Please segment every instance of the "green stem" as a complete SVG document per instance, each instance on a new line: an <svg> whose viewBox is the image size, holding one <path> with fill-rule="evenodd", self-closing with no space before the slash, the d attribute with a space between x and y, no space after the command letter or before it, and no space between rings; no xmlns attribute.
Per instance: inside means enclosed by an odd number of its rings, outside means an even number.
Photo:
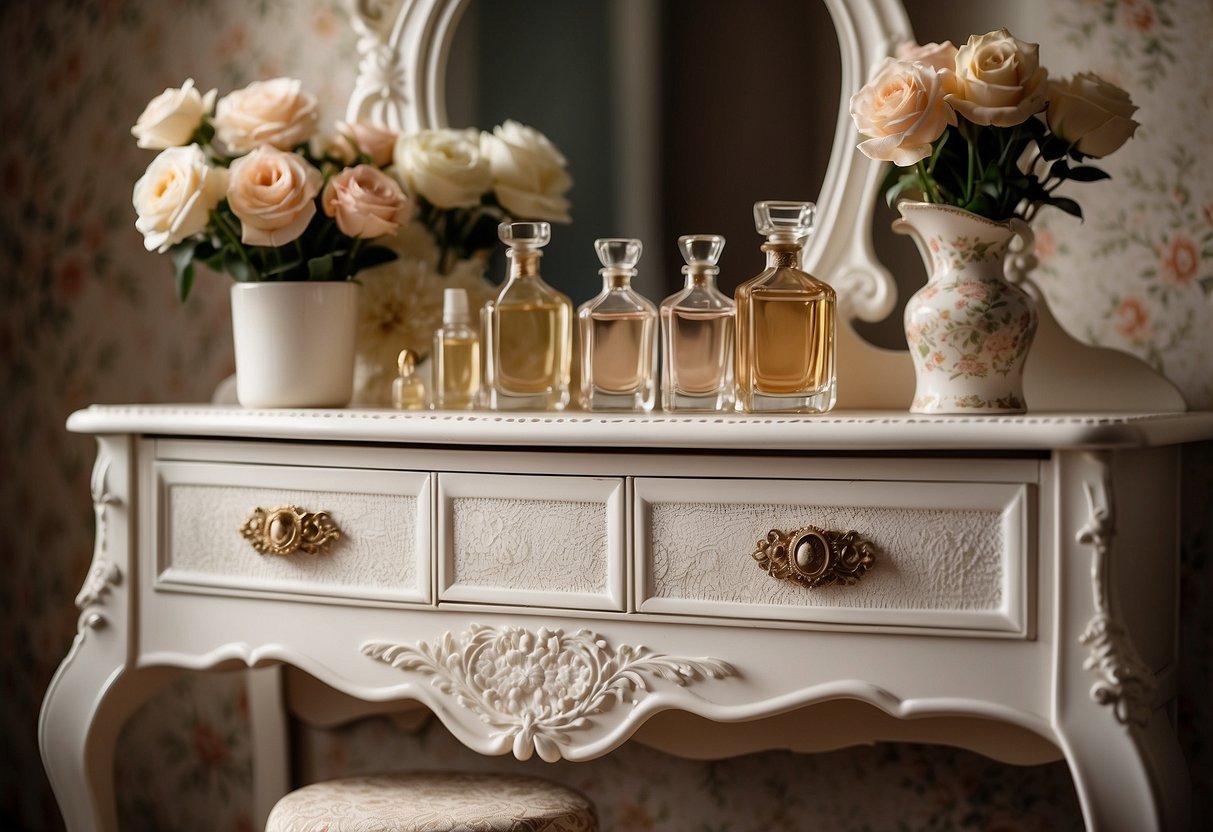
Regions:
<svg viewBox="0 0 1213 832"><path fill-rule="evenodd" d="M344 279L348 279L353 276L358 255L364 243L363 238L354 238L346 264L345 270Z"/></svg>
<svg viewBox="0 0 1213 832"><path fill-rule="evenodd" d="M218 210L212 210L211 216L216 228L243 261L256 278L260 279L260 270L253 265L242 243L237 229L231 227L223 213Z"/></svg>
<svg viewBox="0 0 1213 832"><path fill-rule="evenodd" d="M933 179L928 170L920 159L915 165L916 169L926 201L930 203L940 203L941 201Z"/></svg>

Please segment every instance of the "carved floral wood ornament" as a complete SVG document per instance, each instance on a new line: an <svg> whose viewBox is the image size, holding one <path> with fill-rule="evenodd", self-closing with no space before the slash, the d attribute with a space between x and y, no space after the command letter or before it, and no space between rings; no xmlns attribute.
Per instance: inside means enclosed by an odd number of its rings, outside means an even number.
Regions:
<svg viewBox="0 0 1213 832"><path fill-rule="evenodd" d="M730 664L713 658L689 659L658 654L643 646L620 645L613 647L602 637L584 628L569 636L560 629L541 628L536 632L520 627L497 627L473 624L459 636L447 631L433 647L421 641L416 647L386 642L368 642L361 647L364 654L405 671L416 671L431 677L434 686L474 713L494 731L492 737L511 744L514 756L525 761L537 752L542 759L551 763L563 757L562 747L571 743L570 732L588 727L596 716L621 703L634 702L637 692L649 692L650 676L682 686L706 679L721 679L738 674Z"/></svg>

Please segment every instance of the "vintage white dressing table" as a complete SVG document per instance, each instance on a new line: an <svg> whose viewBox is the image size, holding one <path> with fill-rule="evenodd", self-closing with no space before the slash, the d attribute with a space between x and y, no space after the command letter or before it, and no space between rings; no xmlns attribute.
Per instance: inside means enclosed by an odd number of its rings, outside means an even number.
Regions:
<svg viewBox="0 0 1213 832"><path fill-rule="evenodd" d="M290 669L292 707L320 719L420 702L466 745L482 753L588 761L633 738L674 752L706 758L774 747L810 751L884 739L950 743L1019 764L1066 759L1090 829L1184 829L1189 784L1173 726L1177 652L1179 445L1213 437L1213 414L1186 413L1175 389L1127 356L1081 347L1045 311L1028 370L1028 416L922 417L905 413L913 373L906 355L872 348L841 327L839 411L819 417L402 413L381 410L263 411L200 405L91 407L71 416L69 430L97 435L99 452L92 482L98 532L93 564L77 599L80 633L48 689L39 728L44 762L70 830L114 829L112 754L122 720L148 695L185 669L269 668L253 674L258 804L262 811L288 787L281 667ZM351 111L410 129L443 123L439 80L458 0L357 4L364 64ZM850 128L842 119L821 205L826 221L806 257L811 270L836 284L846 316L881 319L893 305L892 287L866 236L879 169L850 150ZM899 4L829 0L842 47L845 92L857 87L869 64L910 31Z"/></svg>

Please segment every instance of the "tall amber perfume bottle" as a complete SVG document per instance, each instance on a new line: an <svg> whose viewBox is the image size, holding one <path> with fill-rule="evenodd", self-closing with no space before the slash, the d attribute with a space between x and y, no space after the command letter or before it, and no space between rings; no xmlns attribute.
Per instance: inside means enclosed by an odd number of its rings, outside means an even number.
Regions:
<svg viewBox="0 0 1213 832"><path fill-rule="evenodd" d="M582 305L578 311L581 340L581 374L580 405L587 410L608 410L651 411L655 403L657 363L656 341L657 311L653 304L632 289L630 283L642 252L642 243L635 239L600 239L595 241L595 249L602 264L603 289L599 295Z"/></svg>
<svg viewBox="0 0 1213 832"><path fill-rule="evenodd" d="M686 262L682 270L685 280L685 288L663 301L660 308L663 353L662 406L665 411L732 411L734 404L734 336L735 306L732 300L716 288L717 264L725 244L724 237L717 235L687 235L679 238L679 247Z"/></svg>
<svg viewBox="0 0 1213 832"><path fill-rule="evenodd" d="M471 409L476 405L481 379L479 335L471 325L466 289L449 288L444 290L442 326L435 332L433 354L433 406L437 409Z"/></svg>
<svg viewBox="0 0 1213 832"><path fill-rule="evenodd" d="M496 298L487 304L482 318L485 328L486 368L485 377L488 407L500 410L563 410L569 401L572 305L567 297L544 282L539 273L540 250L550 242L550 225L545 222L501 223L498 230L500 240L508 246L507 257L509 261L507 281Z"/></svg>
<svg viewBox="0 0 1213 832"><path fill-rule="evenodd" d="M821 413L834 407L836 396L835 347L836 296L833 289L800 269L802 241L811 232L815 208L814 203L763 201L754 206L756 229L768 239L761 248L767 254L767 267L761 274L738 287L736 294L737 316L736 345L737 396L740 409L751 412L782 412Z"/></svg>

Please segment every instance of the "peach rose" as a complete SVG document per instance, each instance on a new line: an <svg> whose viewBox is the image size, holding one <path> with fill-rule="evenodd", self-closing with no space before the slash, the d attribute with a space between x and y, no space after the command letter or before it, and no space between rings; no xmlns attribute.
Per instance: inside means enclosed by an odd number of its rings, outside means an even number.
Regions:
<svg viewBox="0 0 1213 832"><path fill-rule="evenodd" d="M316 212L315 198L319 192L323 181L322 174L299 155L283 151L268 145L263 145L232 162L227 196L229 205L242 224L242 242L249 245L280 246L293 241L300 236Z"/></svg>
<svg viewBox="0 0 1213 832"><path fill-rule="evenodd" d="M214 105L216 94L214 89L202 95L195 87L192 79L187 79L181 88L168 88L150 101L131 129L139 147L147 149L163 149L186 145Z"/></svg>
<svg viewBox="0 0 1213 832"><path fill-rule="evenodd" d="M495 193L504 208L518 218L566 223L571 222L569 201L565 197L573 182L566 169L567 160L545 135L534 129L512 120L508 120L481 136L481 151L488 160L493 176Z"/></svg>
<svg viewBox="0 0 1213 832"><path fill-rule="evenodd" d="M134 186L133 203L137 214L136 227L144 236L145 248L162 253L183 240L204 230L209 220L210 213L223 198L227 188L228 170L210 166L204 153L198 145L166 148L152 162Z"/></svg>
<svg viewBox="0 0 1213 832"><path fill-rule="evenodd" d="M290 150L307 141L316 131L318 120L317 99L302 89L301 82L295 79L278 78L254 83L241 90L232 92L218 101L214 121L217 139L233 154L243 154L258 146L268 144L282 150Z"/></svg>
<svg viewBox="0 0 1213 832"><path fill-rule="evenodd" d="M949 41L941 43L916 44L912 43L903 43L896 49L896 59L911 62L917 61L931 66L937 70L947 70L954 72L958 49Z"/></svg>
<svg viewBox="0 0 1213 832"><path fill-rule="evenodd" d="M870 81L850 99L850 113L860 133L871 138L858 144L858 149L871 159L892 162L903 167L914 164L930 154L932 143L944 133L948 125L956 124L955 114L946 101L950 71L936 69L924 63L899 61L888 57Z"/></svg>
<svg viewBox="0 0 1213 832"><path fill-rule="evenodd" d="M334 155L349 164L357 160L360 154L369 158L373 164L381 168L392 162L398 133L385 127L362 121L351 123L339 121L335 124L337 135L329 149Z"/></svg>
<svg viewBox="0 0 1213 832"><path fill-rule="evenodd" d="M1134 134L1139 124L1131 117L1137 109L1127 92L1092 73L1080 73L1071 78L1049 82L1049 101L1046 117L1051 131L1064 140L1074 145L1081 154L1096 158L1106 156L1118 149Z"/></svg>
<svg viewBox="0 0 1213 832"><path fill-rule="evenodd" d="M492 188L492 174L488 161L481 152L479 134L477 130L438 129L400 136L395 147L394 164L406 189L413 195L419 195L438 208L472 207L481 203L482 196Z"/></svg>
<svg viewBox="0 0 1213 832"><path fill-rule="evenodd" d="M959 49L956 58L956 79L959 90L947 99L958 113L975 124L1008 127L1020 124L1045 107L1048 88L1046 69L1040 66L1038 57L1039 45L1016 40L1006 29L999 29L984 35L971 36L966 44Z"/></svg>
<svg viewBox="0 0 1213 832"><path fill-rule="evenodd" d="M396 181L374 166L364 164L343 170L332 178L324 189L322 204L325 215L335 218L338 227L343 234L355 238L369 239L396 232L406 217L407 198Z"/></svg>

